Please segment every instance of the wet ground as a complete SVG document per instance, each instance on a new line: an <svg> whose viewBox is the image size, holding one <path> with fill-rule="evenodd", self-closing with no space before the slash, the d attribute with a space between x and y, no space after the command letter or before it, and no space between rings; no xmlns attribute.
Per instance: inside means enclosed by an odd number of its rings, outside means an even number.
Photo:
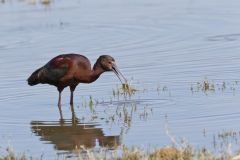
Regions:
<svg viewBox="0 0 240 160"><path fill-rule="evenodd" d="M85 0L55 0L49 4L45 4L20 1L6 1L0 4L0 105L0 150L4 150L8 145L12 146L16 152L25 152L33 156L56 157L63 154L69 155L73 149L82 145L91 148L107 147L115 150L119 145L154 147L159 147L171 144L171 138L175 137L179 141L183 138L196 147L206 147L214 151L219 151L222 143L226 146L231 142L233 151L238 148L240 112L239 103L240 89L238 84L240 67L240 18L239 1L217 0L208 1L184 0L167 1L161 0L135 0L131 1ZM28 86L26 82L27 77L36 69L58 54L69 53L73 52L86 55L93 64L100 54L110 54L115 58L120 69L138 91L132 96L127 98L122 95L118 95L118 89L120 85L116 76L112 73L103 74L97 81L91 84L80 84L75 91L75 102L73 107L69 105L69 90L65 89L63 93L62 106L63 119L60 119L57 103L58 93L54 87L46 85Z"/></svg>

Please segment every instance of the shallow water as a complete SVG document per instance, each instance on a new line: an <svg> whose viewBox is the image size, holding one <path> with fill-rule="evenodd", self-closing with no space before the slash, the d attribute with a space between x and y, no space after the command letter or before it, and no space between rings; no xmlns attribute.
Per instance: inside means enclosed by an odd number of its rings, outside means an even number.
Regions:
<svg viewBox="0 0 240 160"><path fill-rule="evenodd" d="M94 0L90 1L84 0L58 0L47 6L38 4L34 5L17 1L8 1L0 5L0 79L0 108L0 149L3 153L5 147L10 145L18 152L25 152L33 156L54 157L64 154L69 155L74 147L84 145L91 148L107 147L114 149L121 144L151 147L170 145L172 135L179 141L183 138L196 147L206 147L214 151L215 140L221 141L217 134L226 131L232 131L239 132L240 111L239 106L239 82L240 54L240 18L239 1L215 0L209 1L181 0L175 1L153 0L146 1L142 0L122 1ZM74 112L69 104L69 90L65 89L63 94L62 105L63 120L61 120L57 105L57 91L54 87L46 85L28 86L26 82L27 77L36 69L58 54L72 52L86 55L93 64L100 54L110 54L115 58L119 67L126 77L131 80L132 85L139 90L132 98L125 99L122 95L114 97L113 92L119 84L117 77L110 73L103 74L97 81L91 84L80 84L75 92ZM215 87L215 91L204 91L197 89L197 82L202 82L206 77ZM233 150L240 144L234 141ZM226 87L221 87L225 81ZM89 104L92 98L93 104Z"/></svg>

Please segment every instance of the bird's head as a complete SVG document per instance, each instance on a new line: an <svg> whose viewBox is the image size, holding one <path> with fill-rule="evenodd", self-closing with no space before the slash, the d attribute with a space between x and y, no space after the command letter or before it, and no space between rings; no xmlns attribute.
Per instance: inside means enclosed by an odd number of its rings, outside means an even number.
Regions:
<svg viewBox="0 0 240 160"><path fill-rule="evenodd" d="M95 65L100 67L105 71L113 71L117 76L122 83L127 81L126 79L120 71L117 66L115 62L114 58L108 55L101 55L98 59Z"/></svg>

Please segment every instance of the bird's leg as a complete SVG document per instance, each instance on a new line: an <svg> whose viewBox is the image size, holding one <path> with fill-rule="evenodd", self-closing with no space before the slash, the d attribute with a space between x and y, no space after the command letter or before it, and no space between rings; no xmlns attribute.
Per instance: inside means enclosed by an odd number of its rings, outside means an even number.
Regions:
<svg viewBox="0 0 240 160"><path fill-rule="evenodd" d="M77 118L74 110L74 106L73 105L69 105L71 106L72 118L72 124L77 124L78 122L78 118Z"/></svg>
<svg viewBox="0 0 240 160"><path fill-rule="evenodd" d="M61 108L61 93L63 89L59 88L58 89L59 94L58 103L58 107Z"/></svg>
<svg viewBox="0 0 240 160"><path fill-rule="evenodd" d="M61 92L59 92L58 105L59 108L61 108Z"/></svg>
<svg viewBox="0 0 240 160"><path fill-rule="evenodd" d="M73 98L74 94L73 94L76 87L77 86L70 86L70 90L71 94L70 99L70 105L73 105Z"/></svg>
<svg viewBox="0 0 240 160"><path fill-rule="evenodd" d="M73 105L73 91L71 91L70 101L70 105Z"/></svg>
<svg viewBox="0 0 240 160"><path fill-rule="evenodd" d="M58 106L59 110L60 117L60 121L61 121L65 120L63 118L61 106L62 105Z"/></svg>
<svg viewBox="0 0 240 160"><path fill-rule="evenodd" d="M64 120L63 119L62 111L61 106L61 94L62 90L60 89L58 89L59 93L58 106L59 111L60 115L60 121Z"/></svg>

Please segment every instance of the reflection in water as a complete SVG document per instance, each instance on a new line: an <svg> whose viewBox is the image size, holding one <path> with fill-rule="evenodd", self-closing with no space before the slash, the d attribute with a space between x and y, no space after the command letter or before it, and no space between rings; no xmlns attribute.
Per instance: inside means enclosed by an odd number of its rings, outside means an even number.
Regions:
<svg viewBox="0 0 240 160"><path fill-rule="evenodd" d="M93 104L89 107L91 111L97 109L103 109L104 116L102 116L106 118L99 117L93 112L83 112L89 109L86 107L82 107L81 109L83 117L77 118L74 110L74 106L71 104L72 119L64 119L62 112L61 107L59 107L60 121L31 121L31 129L34 134L41 137L40 140L49 143L54 144L56 150L66 151L70 151L84 147L87 148L93 148L97 146L105 147L109 149L114 149L122 143L122 139L123 135L127 134L128 130L131 126L133 116L139 115L139 118L147 118L149 113L144 106L144 110L139 109L137 113L136 105L139 104L140 106L145 104L148 100L137 101L139 100L123 100L125 101L117 100L119 101L103 102L98 102L98 105L102 106L98 108ZM106 136L103 131L100 119L104 124L112 126L115 125L122 131L117 135ZM90 117L94 116L96 119L89 119L85 116L90 114ZM89 123L80 123L81 119ZM109 109L109 104L111 106Z"/></svg>
<svg viewBox="0 0 240 160"><path fill-rule="evenodd" d="M64 120L63 117L61 108L59 108L60 117L60 121L33 121L31 122L31 126L32 132L36 134L37 136L41 136L40 140L43 141L47 141L55 145L56 150L73 150L82 146L86 147L87 148L92 148L96 146L98 142L101 147L114 148L120 145L121 141L120 135L112 136L105 136L103 132L102 128L97 128L99 125L95 123L80 123L78 119L75 114L74 107L75 106L71 105L72 119L70 120Z"/></svg>
<svg viewBox="0 0 240 160"><path fill-rule="evenodd" d="M78 121L66 120L61 120L57 121L48 121L50 122L44 121L32 121L31 124L31 129L34 134L38 136L41 136L40 140L49 142L55 145L56 150L73 150L82 146L86 147L87 148L92 148L96 146L98 142L101 147L114 148L120 145L121 141L121 139L119 135L111 136L105 136L102 129L100 128L95 128L99 125L95 124L87 124L79 123Z"/></svg>

